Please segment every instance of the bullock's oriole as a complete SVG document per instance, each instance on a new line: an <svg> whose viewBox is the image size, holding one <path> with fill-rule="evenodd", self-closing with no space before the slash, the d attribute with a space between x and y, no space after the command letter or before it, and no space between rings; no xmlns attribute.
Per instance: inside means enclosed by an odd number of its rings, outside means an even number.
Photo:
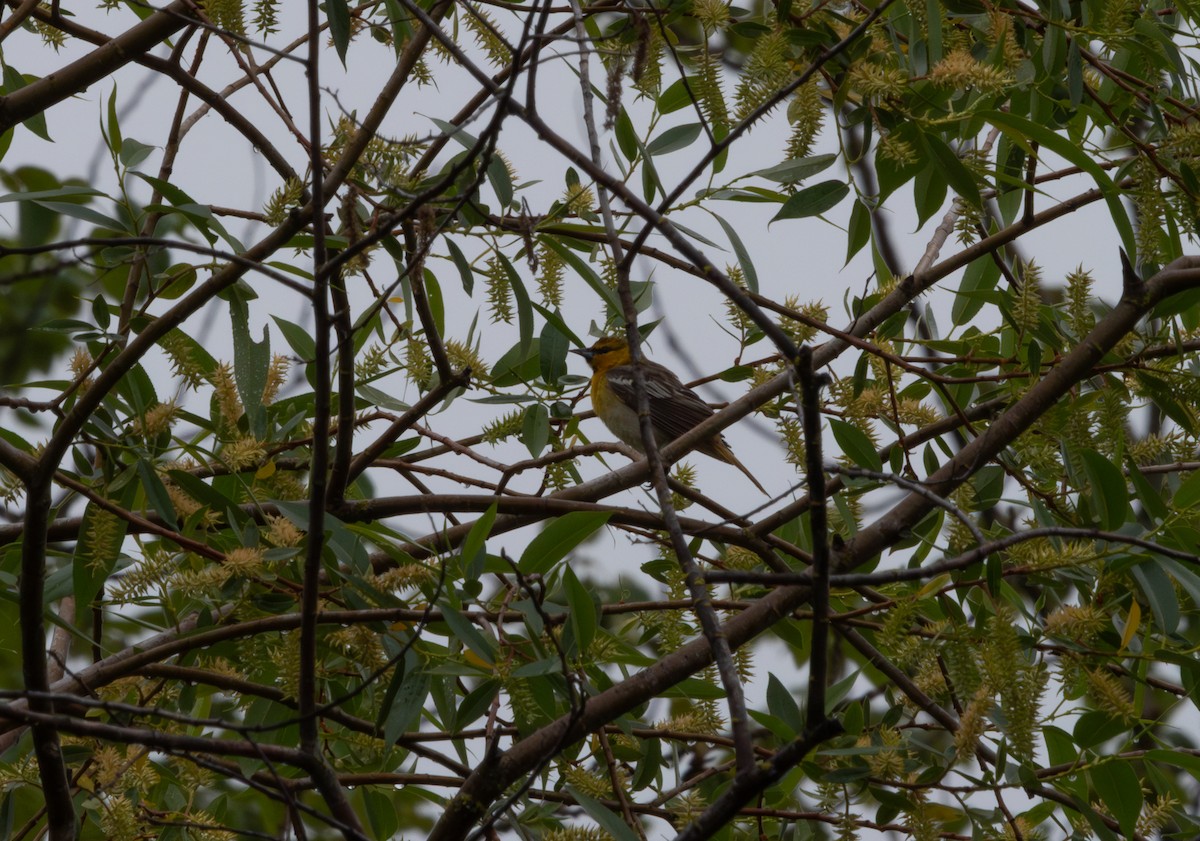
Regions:
<svg viewBox="0 0 1200 841"><path fill-rule="evenodd" d="M644 449L636 408L637 402L632 360L627 341L618 337L603 337L589 348L571 350L586 360L593 371L590 392L594 410L611 432L623 442L643 453ZM713 411L696 393L683 384L675 374L662 365L644 360L642 364L651 423L657 444L662 446L687 432L712 415ZM761 492L768 493L750 471L739 462L722 436L718 434L696 447L699 452L733 465L743 472Z"/></svg>

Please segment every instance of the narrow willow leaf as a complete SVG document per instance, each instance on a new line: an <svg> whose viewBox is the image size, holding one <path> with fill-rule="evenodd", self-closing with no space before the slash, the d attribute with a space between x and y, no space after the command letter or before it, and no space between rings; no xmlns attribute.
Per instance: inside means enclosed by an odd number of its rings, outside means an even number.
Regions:
<svg viewBox="0 0 1200 841"><path fill-rule="evenodd" d="M638 836L624 821L619 815L605 807L601 802L590 797L577 790L574 786L568 785L566 789L589 816L615 841L638 841Z"/></svg>
<svg viewBox="0 0 1200 841"><path fill-rule="evenodd" d="M1111 531L1119 529L1125 522L1130 512L1128 491L1122 471L1102 455L1092 450L1086 450L1081 453L1085 469L1092 487L1092 495L1096 501L1102 529Z"/></svg>
<svg viewBox="0 0 1200 841"><path fill-rule="evenodd" d="M137 471L148 502L153 510L169 528L175 528L177 519L177 515L165 486L152 465L146 459L140 459L137 464Z"/></svg>
<svg viewBox="0 0 1200 841"><path fill-rule="evenodd" d="M883 471L882 462L874 446L866 434L856 427L844 421L836 419L830 419L830 427L836 441L843 452L853 462L859 466L872 471Z"/></svg>
<svg viewBox="0 0 1200 841"><path fill-rule="evenodd" d="M998 127L1015 141L1027 146L1029 141L1033 141L1061 156L1091 176L1101 191L1109 208L1110 215L1120 237L1124 250L1133 259L1137 253L1136 242L1132 226L1120 192L1108 174L1081 148L1047 127L1018 114L996 111L976 115ZM1062 30L1054 26L1053 32L1062 37ZM1049 41L1050 29L1047 33Z"/></svg>
<svg viewBox="0 0 1200 841"><path fill-rule="evenodd" d="M563 581L568 607L569 622L575 647L573 652L569 651L567 656L586 657L589 647L597 634L598 611L592 591L581 582L568 564L563 569Z"/></svg>
<svg viewBox="0 0 1200 841"><path fill-rule="evenodd" d="M535 458L539 456L548 444L550 431L549 426L549 410L543 403L537 403L527 408L524 415L521 438L531 455Z"/></svg>
<svg viewBox="0 0 1200 841"><path fill-rule="evenodd" d="M453 635L481 660L490 665L495 663L495 645L477 629L474 624L456 609L448 604L443 603L442 608L443 620L449 625Z"/></svg>
<svg viewBox="0 0 1200 841"><path fill-rule="evenodd" d="M610 512L590 512L572 512L558 518L532 539L519 560L518 566L523 574L544 574L571 551L605 524L611 516Z"/></svg>
<svg viewBox="0 0 1200 841"><path fill-rule="evenodd" d="M702 125L698 123L693 123L669 128L653 139L646 146L646 152L653 156L661 156L685 148L693 143L700 135L702 131Z"/></svg>
<svg viewBox="0 0 1200 841"><path fill-rule="evenodd" d="M460 248L450 238L445 238L444 241L450 253L452 259L459 272L463 289L468 296L472 296L474 284L473 270Z"/></svg>
<svg viewBox="0 0 1200 841"><path fill-rule="evenodd" d="M351 20L350 11L346 0L326 0L326 12L330 30L330 35L339 57L345 67L347 51L351 33Z"/></svg>
<svg viewBox="0 0 1200 841"><path fill-rule="evenodd" d="M1114 759L1095 766L1088 772L1101 803L1119 823L1123 835L1128 838L1134 837L1136 825L1144 801L1141 782L1137 774L1126 760Z"/></svg>
<svg viewBox="0 0 1200 841"><path fill-rule="evenodd" d="M725 232L737 258L748 288L753 292L759 292L758 276L749 252L733 226L719 215L712 213Z"/></svg>
<svg viewBox="0 0 1200 841"><path fill-rule="evenodd" d="M850 191L849 185L840 181L830 180L805 188L789 198L781 209L771 221L809 217L821 214L831 209L841 202Z"/></svg>

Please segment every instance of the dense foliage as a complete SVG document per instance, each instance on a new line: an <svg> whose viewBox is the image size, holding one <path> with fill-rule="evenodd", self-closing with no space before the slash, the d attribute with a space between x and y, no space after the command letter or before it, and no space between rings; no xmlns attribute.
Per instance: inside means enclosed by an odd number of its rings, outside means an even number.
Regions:
<svg viewBox="0 0 1200 841"><path fill-rule="evenodd" d="M176 1L168 5L9 2L1 19L0 438L0 571L12 620L0 626L0 825L6 838L621 838L1037 838L1196 837L1200 810L1200 460L1200 259L1194 257L1200 184L1200 78L1193 3L868 0L758 3L468 0ZM566 352L616 331L736 397L700 430L641 459L590 418L583 379ZM752 497L742 477L685 451L744 417L726 433L772 495ZM754 455L752 425L772 430L771 455ZM105 166L85 167L78 149L101 148ZM265 165L270 197L247 189Z"/></svg>

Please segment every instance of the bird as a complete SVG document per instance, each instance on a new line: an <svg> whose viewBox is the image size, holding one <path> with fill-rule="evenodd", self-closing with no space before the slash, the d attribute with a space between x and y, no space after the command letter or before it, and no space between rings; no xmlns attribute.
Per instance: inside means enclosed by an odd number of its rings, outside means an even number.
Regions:
<svg viewBox="0 0 1200 841"><path fill-rule="evenodd" d="M616 437L639 452L645 453L637 411L637 399L632 358L627 340L616 336L601 337L591 347L570 350L586 360L593 373L590 385L590 394L595 412ZM644 359L642 363L651 423L657 445L661 447L692 429L714 414L710 406L665 366ZM768 493L754 476L735 456L723 436L717 434L695 447L699 452L737 467L764 494Z"/></svg>

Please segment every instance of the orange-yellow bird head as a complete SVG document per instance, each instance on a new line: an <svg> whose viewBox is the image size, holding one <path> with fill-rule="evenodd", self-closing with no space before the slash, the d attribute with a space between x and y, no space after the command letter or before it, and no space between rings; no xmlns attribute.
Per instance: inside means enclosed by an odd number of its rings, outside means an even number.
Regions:
<svg viewBox="0 0 1200 841"><path fill-rule="evenodd" d="M604 371L617 366L631 363L631 358L629 348L625 339L617 336L607 336L599 339L590 348L582 349L574 349L569 352L582 356L594 371Z"/></svg>

